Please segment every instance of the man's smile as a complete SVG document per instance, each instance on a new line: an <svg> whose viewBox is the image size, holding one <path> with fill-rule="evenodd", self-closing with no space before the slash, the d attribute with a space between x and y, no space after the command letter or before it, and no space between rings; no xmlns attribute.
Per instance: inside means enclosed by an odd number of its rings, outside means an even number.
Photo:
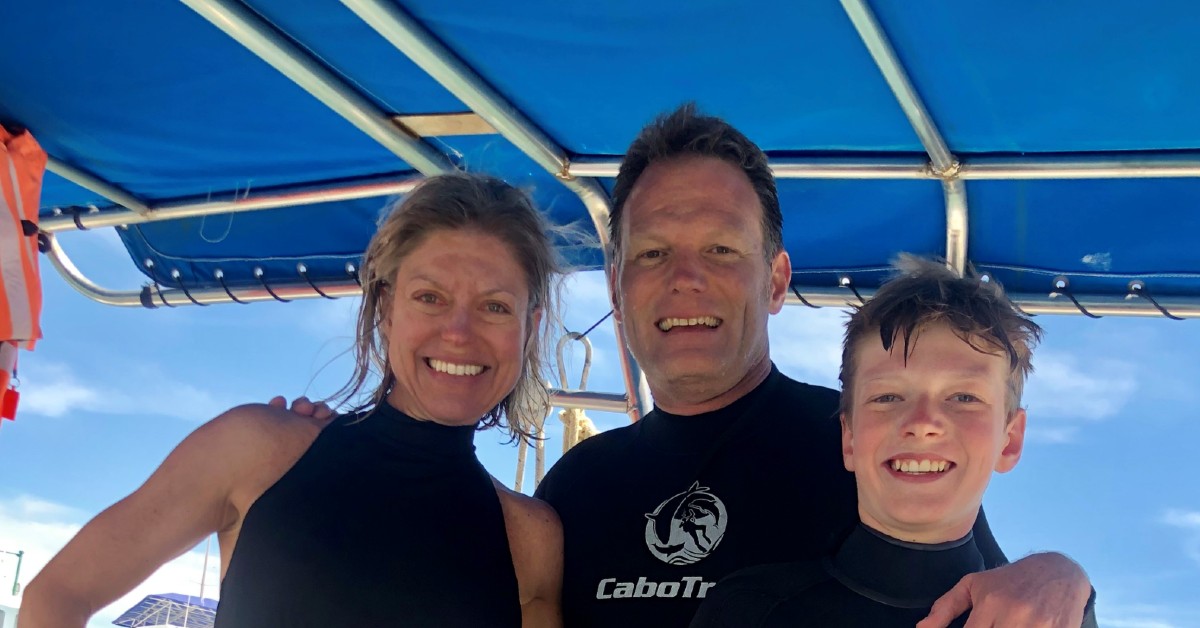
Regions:
<svg viewBox="0 0 1200 628"><path fill-rule="evenodd" d="M717 328L722 324L723 320L712 316L700 316L687 318L673 317L663 318L656 322L656 326L663 332L668 332L673 329L686 328Z"/></svg>

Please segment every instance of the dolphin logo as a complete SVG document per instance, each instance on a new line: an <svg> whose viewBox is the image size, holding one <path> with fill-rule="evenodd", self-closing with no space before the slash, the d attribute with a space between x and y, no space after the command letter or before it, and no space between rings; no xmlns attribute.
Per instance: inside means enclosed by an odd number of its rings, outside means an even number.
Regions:
<svg viewBox="0 0 1200 628"><path fill-rule="evenodd" d="M668 564L685 565L697 562L711 553L723 538L727 523L727 514L724 504L706 487L702 487L695 481L690 488L663 501L654 512L646 514L645 540L651 553Z"/></svg>

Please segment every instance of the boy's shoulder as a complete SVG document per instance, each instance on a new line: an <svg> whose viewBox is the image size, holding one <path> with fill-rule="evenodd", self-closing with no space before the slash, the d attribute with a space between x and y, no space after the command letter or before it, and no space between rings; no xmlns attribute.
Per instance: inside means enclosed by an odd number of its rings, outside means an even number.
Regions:
<svg viewBox="0 0 1200 628"><path fill-rule="evenodd" d="M784 603L832 579L819 560L758 565L737 571L724 578L710 591L691 624L692 628L720 628L738 626L760 626Z"/></svg>

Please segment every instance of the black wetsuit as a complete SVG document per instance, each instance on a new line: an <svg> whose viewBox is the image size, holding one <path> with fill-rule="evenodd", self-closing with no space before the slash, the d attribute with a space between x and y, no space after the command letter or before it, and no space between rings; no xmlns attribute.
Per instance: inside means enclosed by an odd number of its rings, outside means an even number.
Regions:
<svg viewBox="0 0 1200 628"><path fill-rule="evenodd" d="M473 446L474 426L450 427L414 420L385 404L361 420L356 416L339 417L319 434L304 456L253 504L246 515L222 586L216 624L220 628L245 627L414 626L511 627L520 626L520 602L501 506L490 476L476 459Z"/></svg>
<svg viewBox="0 0 1200 628"><path fill-rule="evenodd" d="M927 616L933 603L964 576L985 569L984 560L971 534L957 541L933 545L903 542L861 525L854 530L831 558L786 564L757 566L740 571L721 581L701 606L691 626L700 628L910 628ZM1096 626L1092 605L1089 600L1083 627ZM969 613L961 616L950 624L951 628L964 626Z"/></svg>
<svg viewBox="0 0 1200 628"><path fill-rule="evenodd" d="M564 527L565 558L563 609L567 627L610 626L621 628L686 626L714 583L735 571L753 565L814 559L830 552L858 519L854 476L844 469L841 453L837 391L795 382L773 369L768 378L752 392L721 410L694 416L675 416L656 409L637 423L584 440L552 468L536 494L557 509ZM981 515L979 526L990 567L1005 562Z"/></svg>

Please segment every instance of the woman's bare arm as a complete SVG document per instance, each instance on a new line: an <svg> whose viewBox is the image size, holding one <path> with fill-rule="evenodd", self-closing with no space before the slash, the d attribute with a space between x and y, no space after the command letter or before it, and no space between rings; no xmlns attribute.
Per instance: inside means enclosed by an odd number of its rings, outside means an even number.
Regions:
<svg viewBox="0 0 1200 628"><path fill-rule="evenodd" d="M523 628L558 628L562 627L561 598L563 563L563 534L560 520L552 507L542 501L511 491L494 479L504 512L509 542L519 586Z"/></svg>
<svg viewBox="0 0 1200 628"><path fill-rule="evenodd" d="M198 428L173 450L150 478L138 490L96 516L61 550L26 588L21 611L21 628L81 628L92 614L131 590L163 564L187 551L209 534L237 524L241 515L232 496L257 474L249 472L281 444L277 438L280 410L261 405L237 407ZM287 419L294 425L309 422Z"/></svg>

